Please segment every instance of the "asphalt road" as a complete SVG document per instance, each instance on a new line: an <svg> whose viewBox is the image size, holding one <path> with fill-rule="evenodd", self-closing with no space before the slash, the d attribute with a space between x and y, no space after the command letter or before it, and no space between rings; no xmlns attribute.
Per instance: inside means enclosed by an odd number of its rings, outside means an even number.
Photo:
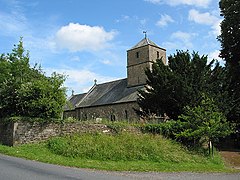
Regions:
<svg viewBox="0 0 240 180"><path fill-rule="evenodd" d="M240 173L236 174L216 173L185 173L187 172L179 173L150 173L128 172L116 172L102 171L86 169L72 168L61 166L42 163L3 155L0 155L0 180L126 180L137 179L144 180L142 179L160 180L164 179L173 180L181 179L188 180L196 179L199 180L201 179L206 180L210 179L211 180L240 180Z"/></svg>

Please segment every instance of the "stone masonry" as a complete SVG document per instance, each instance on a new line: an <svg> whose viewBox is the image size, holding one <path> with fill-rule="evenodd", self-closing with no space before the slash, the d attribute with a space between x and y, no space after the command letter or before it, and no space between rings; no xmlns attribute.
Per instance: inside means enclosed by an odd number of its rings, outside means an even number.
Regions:
<svg viewBox="0 0 240 180"><path fill-rule="evenodd" d="M52 137L72 134L91 133L114 133L113 129L109 128L107 125L103 124L94 124L78 122L70 123L42 123L36 122L32 123L26 122L14 122L16 123L11 123L3 125L4 124L0 124L0 143L4 145L13 146L30 143L34 143L46 140ZM125 131L132 132L138 132L137 128L130 127L125 130Z"/></svg>

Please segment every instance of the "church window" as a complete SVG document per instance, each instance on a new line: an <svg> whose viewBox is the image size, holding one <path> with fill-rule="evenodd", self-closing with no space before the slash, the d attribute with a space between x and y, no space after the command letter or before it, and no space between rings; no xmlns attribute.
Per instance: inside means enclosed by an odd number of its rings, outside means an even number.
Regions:
<svg viewBox="0 0 240 180"><path fill-rule="evenodd" d="M136 52L136 58L139 58L139 52Z"/></svg>
<svg viewBox="0 0 240 180"><path fill-rule="evenodd" d="M157 58L158 60L160 56L159 55L159 51L157 51Z"/></svg>
<svg viewBox="0 0 240 180"><path fill-rule="evenodd" d="M129 111L125 110L125 119L128 119L128 112Z"/></svg>
<svg viewBox="0 0 240 180"><path fill-rule="evenodd" d="M83 113L85 114L82 114L82 120L87 120L88 118L87 113Z"/></svg>
<svg viewBox="0 0 240 180"><path fill-rule="evenodd" d="M116 119L115 115L112 114L110 117L111 121L115 121Z"/></svg>

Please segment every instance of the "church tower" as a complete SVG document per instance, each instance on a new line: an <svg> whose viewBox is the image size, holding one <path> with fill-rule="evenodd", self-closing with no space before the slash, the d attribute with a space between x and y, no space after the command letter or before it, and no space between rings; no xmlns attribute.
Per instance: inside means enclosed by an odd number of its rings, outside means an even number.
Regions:
<svg viewBox="0 0 240 180"><path fill-rule="evenodd" d="M152 65L152 63L156 61L156 59L158 59L162 58L163 63L166 64L166 50L160 47L150 40L145 36L145 38L143 39L133 47L127 51L127 75L128 87L130 87L142 85L146 84L146 78L145 71L146 67L151 69Z"/></svg>

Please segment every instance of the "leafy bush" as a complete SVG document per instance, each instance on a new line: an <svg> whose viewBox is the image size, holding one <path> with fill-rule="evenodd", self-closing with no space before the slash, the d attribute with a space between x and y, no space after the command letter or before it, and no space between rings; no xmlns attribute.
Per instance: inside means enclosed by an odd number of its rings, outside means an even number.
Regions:
<svg viewBox="0 0 240 180"><path fill-rule="evenodd" d="M169 121L157 124L147 124L143 126L142 127L142 131L145 132L155 134L160 134L168 138L176 139L175 138L175 132L178 132L180 127L177 123L177 122L173 120L169 120Z"/></svg>
<svg viewBox="0 0 240 180"><path fill-rule="evenodd" d="M55 118L48 118L32 117L26 117L16 116L12 116L14 117L9 117L1 118L0 121L2 123L7 123L5 124L12 122L27 122L34 123L32 122L47 123L52 123L50 122L58 123L62 123L63 121L63 120Z"/></svg>
<svg viewBox="0 0 240 180"><path fill-rule="evenodd" d="M64 75L58 74L54 72L50 77L46 76L42 70L40 66L36 65L33 67L30 66L30 60L29 53L24 50L22 38L20 39L19 44L14 46L14 48L11 53L5 54L0 55L0 112L0 117L4 118L7 117L18 116L39 117L47 119L52 118L60 118L63 110L62 106L63 107L66 101L65 91L66 89L62 86L66 78Z"/></svg>
<svg viewBox="0 0 240 180"><path fill-rule="evenodd" d="M176 133L176 138L180 138L181 139L183 138L187 140L187 142L193 142L193 146L201 146L203 142L204 143L208 143L209 147L209 155L212 150L212 156L213 154L213 148L211 151L211 146L210 144L217 142L220 137L224 137L231 134L232 132L232 127L231 127L229 122L227 122L226 117L220 112L218 108L214 103L213 99L203 94L200 102L198 106L192 107L192 108L188 106L185 108L185 113L178 117L181 119L176 122L182 127L181 131Z"/></svg>
<svg viewBox="0 0 240 180"><path fill-rule="evenodd" d="M124 122L120 122L116 121L117 122L108 122L106 123L107 127L113 130L114 132L119 133L123 131L123 129L129 127L129 123L122 121Z"/></svg>

